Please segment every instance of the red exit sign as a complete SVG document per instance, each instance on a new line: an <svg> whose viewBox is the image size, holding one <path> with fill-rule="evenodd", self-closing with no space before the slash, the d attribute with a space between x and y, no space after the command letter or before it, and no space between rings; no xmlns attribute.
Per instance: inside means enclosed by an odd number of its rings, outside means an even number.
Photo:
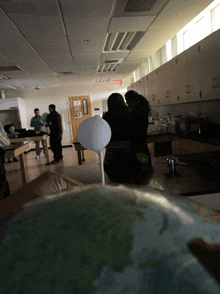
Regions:
<svg viewBox="0 0 220 294"><path fill-rule="evenodd" d="M122 79L117 79L112 81L119 81L120 82L120 86L122 86Z"/></svg>

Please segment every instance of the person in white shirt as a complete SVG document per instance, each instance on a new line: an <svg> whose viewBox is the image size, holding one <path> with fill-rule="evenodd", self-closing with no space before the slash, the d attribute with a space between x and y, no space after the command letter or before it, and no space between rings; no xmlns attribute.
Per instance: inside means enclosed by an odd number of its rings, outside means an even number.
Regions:
<svg viewBox="0 0 220 294"><path fill-rule="evenodd" d="M39 132L41 131L43 126L44 126L44 123L40 115L40 112L38 108L35 108L34 111L35 115L31 120L30 126L31 126L32 128L33 126L35 131L39 131ZM40 141L36 141L35 144L36 142L36 159L39 159L40 155ZM43 148L44 155L46 154L45 151L45 144L43 140L41 140L41 141Z"/></svg>
<svg viewBox="0 0 220 294"><path fill-rule="evenodd" d="M6 172L4 166L4 152L3 148L10 144L9 138L8 137L1 122L0 123L0 200L1 200L9 196L10 195L10 191L8 182L6 176Z"/></svg>

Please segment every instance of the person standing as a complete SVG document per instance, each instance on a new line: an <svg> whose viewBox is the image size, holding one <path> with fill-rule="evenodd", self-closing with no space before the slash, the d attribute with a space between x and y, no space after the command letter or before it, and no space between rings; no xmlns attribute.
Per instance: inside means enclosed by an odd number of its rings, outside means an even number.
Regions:
<svg viewBox="0 0 220 294"><path fill-rule="evenodd" d="M0 200L5 198L9 196L10 195L10 191L8 182L6 176L6 172L4 166L4 152L3 147L10 145L10 142L8 137L5 131L4 130L2 123L0 121Z"/></svg>
<svg viewBox="0 0 220 294"><path fill-rule="evenodd" d="M42 127L44 124L44 123L40 115L40 112L38 108L35 108L34 111L35 115L31 120L30 126L31 126L32 128L33 126L35 131L39 131L40 132ZM35 141L36 145L36 159L39 159L40 155L40 141ZM45 148L45 143L42 139L41 141L43 148L44 155L46 155Z"/></svg>
<svg viewBox="0 0 220 294"><path fill-rule="evenodd" d="M50 104L52 105L49 105L49 111L50 113L47 118L47 122L46 126L49 126L50 130L50 146L52 151L54 155L54 159L51 163L51 164L55 164L61 161L63 161L62 148L61 142L62 140L62 132L63 134L61 118L60 114L56 111L56 107L54 104Z"/></svg>
<svg viewBox="0 0 220 294"><path fill-rule="evenodd" d="M135 127L136 131L135 135L133 134L131 138L130 136L129 142L134 153L139 153L143 154L148 157L148 163L151 164L151 158L148 146L147 140L148 118L150 111L150 107L149 103L146 98L134 91L130 89L125 95L125 99L127 103L129 111L130 111L130 117L132 121L133 126Z"/></svg>

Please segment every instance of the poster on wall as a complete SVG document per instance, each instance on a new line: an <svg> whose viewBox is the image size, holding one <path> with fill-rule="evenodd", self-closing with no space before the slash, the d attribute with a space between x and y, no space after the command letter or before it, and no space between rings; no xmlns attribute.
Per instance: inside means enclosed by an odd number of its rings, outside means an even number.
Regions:
<svg viewBox="0 0 220 294"><path fill-rule="evenodd" d="M81 101L74 101L74 117L77 118L82 118L82 112L81 105Z"/></svg>
<svg viewBox="0 0 220 294"><path fill-rule="evenodd" d="M74 107L81 106L81 101L73 101L74 105Z"/></svg>
<svg viewBox="0 0 220 294"><path fill-rule="evenodd" d="M74 117L77 118L82 118L82 114L81 107L76 106L75 108L74 106Z"/></svg>

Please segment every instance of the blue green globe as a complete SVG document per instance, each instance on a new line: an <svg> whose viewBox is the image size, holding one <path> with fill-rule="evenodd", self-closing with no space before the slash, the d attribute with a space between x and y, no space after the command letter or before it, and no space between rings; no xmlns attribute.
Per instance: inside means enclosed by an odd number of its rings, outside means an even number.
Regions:
<svg viewBox="0 0 220 294"><path fill-rule="evenodd" d="M47 118L49 114L50 113L43 113L41 117L41 118L45 124L47 122Z"/></svg>
<svg viewBox="0 0 220 294"><path fill-rule="evenodd" d="M183 294L220 293L220 289L216 280L190 251L186 243L194 238L207 238L216 243L220 243L220 224L208 220L204 217L205 209L182 197L168 195L157 190L145 192L120 185L116 187L102 186L94 188L88 187L61 195L41 199L28 206L8 223L8 230L2 234L0 248L1 261L0 272L0 294L7 294L51 294L145 294L172 294L176 293Z"/></svg>

